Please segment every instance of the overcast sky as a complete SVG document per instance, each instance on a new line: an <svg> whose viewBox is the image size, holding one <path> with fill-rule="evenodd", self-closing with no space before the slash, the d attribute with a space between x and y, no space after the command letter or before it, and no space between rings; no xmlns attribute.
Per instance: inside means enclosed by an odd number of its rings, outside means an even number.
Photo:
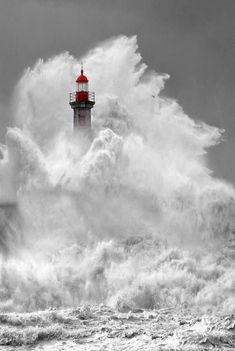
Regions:
<svg viewBox="0 0 235 351"><path fill-rule="evenodd" d="M62 51L68 51L77 56L81 56L98 42L119 34L133 35L137 34L141 54L149 67L159 72L165 72L170 74L171 78L167 83L164 93L179 100L186 113L195 119L199 119L225 129L227 141L210 152L211 167L215 170L215 174L235 182L235 164L234 160L235 150L235 72L234 68L235 46L235 0L52 0L0 0L0 110L1 126L0 137L2 141L5 131L4 125L11 125L11 116L8 109L8 103L14 86L25 68L33 64L40 57L47 58Z"/></svg>

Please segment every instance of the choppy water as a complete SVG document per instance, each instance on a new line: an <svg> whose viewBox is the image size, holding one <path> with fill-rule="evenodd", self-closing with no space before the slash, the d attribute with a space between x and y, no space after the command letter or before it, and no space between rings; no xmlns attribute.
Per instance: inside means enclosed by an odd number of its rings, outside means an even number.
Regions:
<svg viewBox="0 0 235 351"><path fill-rule="evenodd" d="M26 70L15 91L13 101L17 127L8 129L5 145L1 145L0 174L0 247L1 251L0 274L0 349L70 350L142 350L234 349L235 273L234 269L235 193L233 185L214 177L208 167L208 149L220 141L223 131L194 120L187 116L177 102L160 94L168 75L147 71L138 51L136 38L119 37L103 43L86 55L84 62L92 84L91 89L97 92L97 102L94 110L92 138L72 136L72 113L65 99L73 84L74 77L80 68L78 61L66 52L45 62L39 60L33 68Z"/></svg>
<svg viewBox="0 0 235 351"><path fill-rule="evenodd" d="M0 338L1 350L10 350L9 346L15 347L19 350L121 350L207 350L229 350L234 349L235 345L234 335L235 319L233 315L215 316L209 315L199 316L191 310L164 308L149 310L143 310L139 309L127 312L119 312L101 304L101 307L86 306L65 310L47 310L43 312L0 314L0 321L1 325Z"/></svg>

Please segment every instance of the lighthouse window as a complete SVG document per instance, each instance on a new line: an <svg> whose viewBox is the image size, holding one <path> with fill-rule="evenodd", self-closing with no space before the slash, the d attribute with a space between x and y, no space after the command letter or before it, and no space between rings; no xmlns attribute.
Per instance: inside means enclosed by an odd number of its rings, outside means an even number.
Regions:
<svg viewBox="0 0 235 351"><path fill-rule="evenodd" d="M78 91L88 91L88 83L78 83Z"/></svg>

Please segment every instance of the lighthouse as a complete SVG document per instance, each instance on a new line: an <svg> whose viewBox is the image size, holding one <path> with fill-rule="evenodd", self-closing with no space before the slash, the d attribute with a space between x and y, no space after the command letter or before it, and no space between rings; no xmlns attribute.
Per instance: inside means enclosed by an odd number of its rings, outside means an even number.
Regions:
<svg viewBox="0 0 235 351"><path fill-rule="evenodd" d="M77 91L70 93L70 97L69 101L70 105L73 110L73 127L75 132L80 131L89 132L91 128L91 110L95 103L95 93L89 91L88 84L88 78L84 74L83 68L82 66L80 75L77 77L76 81L77 87Z"/></svg>

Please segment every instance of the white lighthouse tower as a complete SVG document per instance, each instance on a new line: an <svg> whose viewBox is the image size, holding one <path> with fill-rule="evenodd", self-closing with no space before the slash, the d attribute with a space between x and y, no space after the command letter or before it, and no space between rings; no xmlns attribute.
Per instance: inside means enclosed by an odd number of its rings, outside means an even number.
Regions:
<svg viewBox="0 0 235 351"><path fill-rule="evenodd" d="M81 74L77 77L76 81L77 85L77 91L70 93L70 105L74 112L73 119L74 131L89 131L91 128L91 110L95 103L95 93L89 91L88 84L88 78L84 74L83 67L81 70Z"/></svg>

